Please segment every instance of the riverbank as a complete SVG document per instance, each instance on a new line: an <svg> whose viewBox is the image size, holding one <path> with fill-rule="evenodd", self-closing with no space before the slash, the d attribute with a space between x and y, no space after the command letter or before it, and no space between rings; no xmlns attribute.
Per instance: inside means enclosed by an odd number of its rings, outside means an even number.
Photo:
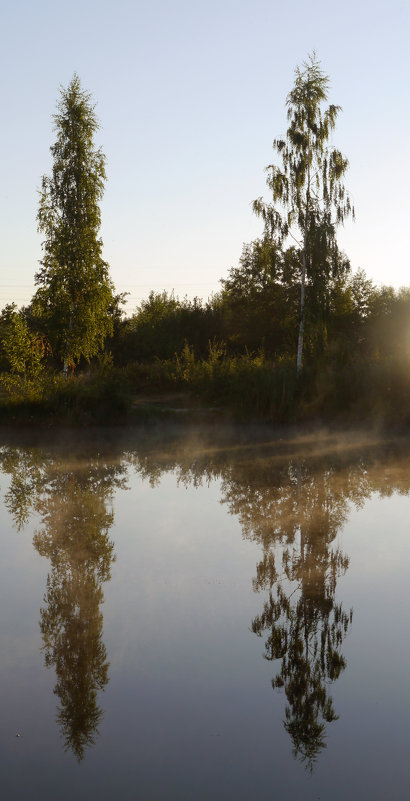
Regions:
<svg viewBox="0 0 410 801"><path fill-rule="evenodd" d="M64 380L61 375L44 375L34 383L25 382L20 378L0 396L0 425L56 427L63 425L85 428L91 425L129 425L165 419L196 421L216 420L239 422L259 422L277 425L345 425L393 428L410 426L410 372L402 362L353 360L341 366L329 362L306 367L301 377L297 377L294 364L287 362L276 364L259 357L248 356L196 361L188 350L185 358L150 364L135 364L122 368L111 367L90 369Z"/></svg>

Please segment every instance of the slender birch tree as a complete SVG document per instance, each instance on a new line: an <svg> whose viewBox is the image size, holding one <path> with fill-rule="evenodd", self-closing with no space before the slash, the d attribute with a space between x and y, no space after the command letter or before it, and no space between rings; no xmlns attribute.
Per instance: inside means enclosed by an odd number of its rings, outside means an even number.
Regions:
<svg viewBox="0 0 410 801"><path fill-rule="evenodd" d="M295 84L287 98L287 114L289 125L285 139L274 139L273 147L282 161L281 168L273 164L266 166L267 184L273 195L273 203L265 203L261 197L253 202L253 211L265 222L265 234L281 243L289 238L296 241L301 254L300 316L297 355L297 372L301 373L306 312L306 284L328 283L330 277L336 277L350 266L346 258L341 258L336 239L336 228L350 215L354 217L354 210L343 182L348 163L339 150L329 146L329 139L335 125L340 106L332 105L322 109L328 96L329 78L324 74L314 52L303 65L295 69Z"/></svg>
<svg viewBox="0 0 410 801"><path fill-rule="evenodd" d="M101 219L99 204L103 195L106 176L104 154L94 146L94 135L99 126L90 95L82 90L78 76L74 76L67 89L61 89L61 98L54 119L57 136L55 143L50 149L53 157L52 175L43 177L38 214L38 228L45 236L40 270L35 277L39 287L33 300L33 309L43 320L55 354L61 356L64 374L83 357L88 360L100 350L106 336L112 332L112 318L108 312L113 303L113 286L109 277L108 264L102 259L102 241L98 236Z"/></svg>

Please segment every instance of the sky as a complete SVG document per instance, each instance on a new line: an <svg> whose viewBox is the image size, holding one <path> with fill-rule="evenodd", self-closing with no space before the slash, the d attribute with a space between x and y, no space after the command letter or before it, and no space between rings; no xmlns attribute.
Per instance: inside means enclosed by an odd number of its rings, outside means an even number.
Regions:
<svg viewBox="0 0 410 801"><path fill-rule="evenodd" d="M260 196L270 200L264 167L274 159L272 141L286 133L286 97L294 82L294 71L314 49L330 80L329 101L342 106L332 141L350 161L345 183L355 204L356 220L339 229L338 240L355 269L362 268L377 285L410 286L410 258L407 243L410 207L408 188L410 173L410 61L408 57L410 1L346 0L293 0L292 4L270 0L84 0L0 0L0 64L2 72L2 123L0 131L0 308L14 300L19 306L29 301L34 291L34 277L41 254L41 236L37 231L36 217L42 174L50 174L54 115L61 85L66 87L76 71L85 90L91 93L101 125L95 141L106 155L108 180L101 208L104 251L117 292L129 291L127 312L132 313L150 289L205 299L221 288L219 283L238 262L243 245L262 234L262 222L252 214L251 201Z"/></svg>

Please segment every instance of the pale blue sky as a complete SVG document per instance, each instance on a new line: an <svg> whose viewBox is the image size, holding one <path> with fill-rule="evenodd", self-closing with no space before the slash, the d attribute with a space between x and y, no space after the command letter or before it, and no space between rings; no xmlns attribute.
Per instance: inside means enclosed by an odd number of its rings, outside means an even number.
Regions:
<svg viewBox="0 0 410 801"><path fill-rule="evenodd" d="M0 205L1 238L0 306L15 298L19 305L31 298L41 239L36 230L37 193L42 175L51 169L49 148L54 139L52 124L60 84L67 85L76 70L85 89L93 94L101 124L98 141L107 157L108 182L102 207L104 252L118 290L131 290L130 312L151 287L207 298L239 258L243 244L261 234L261 223L251 214L250 201L263 194L268 198L263 169L273 159L272 140L286 131L285 97L293 85L294 69L314 48L331 80L329 100L343 106L333 140L351 162L346 182L356 206L357 223L348 223L338 238L355 268L361 267L378 283L410 285L408 240L410 156L409 59L410 2L296 0L288 4L274 0L157 0L153 2L54 0L2 0L0 19L3 123L1 129Z"/></svg>

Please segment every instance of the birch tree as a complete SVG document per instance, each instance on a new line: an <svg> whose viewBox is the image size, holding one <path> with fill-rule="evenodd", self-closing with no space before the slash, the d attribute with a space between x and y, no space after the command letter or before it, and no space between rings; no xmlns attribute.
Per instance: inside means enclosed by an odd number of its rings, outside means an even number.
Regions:
<svg viewBox="0 0 410 801"><path fill-rule="evenodd" d="M109 311L113 303L113 286L109 277L108 264L102 259L102 240L98 236L101 220L99 203L102 199L106 177L104 154L94 144L94 136L99 126L90 95L82 90L78 76L74 76L67 89L62 89L57 113L54 118L57 135L55 143L50 149L53 158L52 175L43 177L38 214L38 228L45 236L40 270L36 275L36 282L39 287L33 300L33 310L43 319L55 354L62 358L64 374L83 357L88 360L100 350L106 336L112 333L112 320Z"/></svg>
<svg viewBox="0 0 410 801"><path fill-rule="evenodd" d="M306 284L325 284L348 268L348 261L340 255L336 239L336 229L350 215L354 217L354 210L343 181L349 163L340 151L329 145L330 136L335 126L340 107L332 104L323 109L328 96L329 78L324 74L314 52L303 65L295 69L295 84L287 98L287 116L289 124L285 139L274 139L273 146L281 161L280 167L273 164L266 166L267 184L272 193L273 203L265 203L261 197L253 202L253 211L265 222L265 234L282 244L285 240L296 242L301 254L300 311L297 357L297 372L301 373L302 365L306 310Z"/></svg>

